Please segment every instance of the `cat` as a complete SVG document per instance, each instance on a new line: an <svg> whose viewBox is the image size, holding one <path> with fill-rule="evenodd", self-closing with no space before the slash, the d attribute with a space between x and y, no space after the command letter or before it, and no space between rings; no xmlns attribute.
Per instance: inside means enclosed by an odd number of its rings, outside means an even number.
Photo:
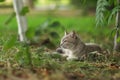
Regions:
<svg viewBox="0 0 120 80"><path fill-rule="evenodd" d="M69 33L65 32L65 34L62 38L60 43L60 47L55 50L59 53L61 53L61 55L66 57L68 59L66 60L79 59L77 60L81 59L79 60L84 59L85 59L88 53L90 53L96 51L100 53L102 52L102 50L100 46L94 43L86 43L86 44L83 42L75 31L73 31Z"/></svg>

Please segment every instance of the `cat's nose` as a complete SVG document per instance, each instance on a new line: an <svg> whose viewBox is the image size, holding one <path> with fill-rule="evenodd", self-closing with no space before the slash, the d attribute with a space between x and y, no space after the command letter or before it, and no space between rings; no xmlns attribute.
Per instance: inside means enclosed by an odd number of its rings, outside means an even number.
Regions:
<svg viewBox="0 0 120 80"><path fill-rule="evenodd" d="M57 52L61 54L63 54L63 50L61 48L57 48L56 51Z"/></svg>

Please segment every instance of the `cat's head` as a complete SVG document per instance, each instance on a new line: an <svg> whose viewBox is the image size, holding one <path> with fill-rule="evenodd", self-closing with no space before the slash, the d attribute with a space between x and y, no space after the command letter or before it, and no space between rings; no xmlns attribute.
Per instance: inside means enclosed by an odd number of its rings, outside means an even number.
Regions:
<svg viewBox="0 0 120 80"><path fill-rule="evenodd" d="M81 42L81 41L76 32L74 31L67 33L66 31L65 33L61 40L60 47L55 50L63 56L68 58L67 59L67 60L71 59L75 59L78 57L73 54L74 50L76 50L77 45Z"/></svg>
<svg viewBox="0 0 120 80"><path fill-rule="evenodd" d="M80 40L76 32L74 31L67 33L66 31L62 39L61 40L60 47L64 48L65 49L73 49L73 48L78 42Z"/></svg>

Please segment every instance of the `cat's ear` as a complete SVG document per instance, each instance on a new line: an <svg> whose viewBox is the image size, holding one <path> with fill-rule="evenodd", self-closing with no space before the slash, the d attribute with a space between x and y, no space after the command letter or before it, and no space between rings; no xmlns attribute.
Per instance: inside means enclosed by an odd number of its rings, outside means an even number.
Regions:
<svg viewBox="0 0 120 80"><path fill-rule="evenodd" d="M76 33L73 29L72 34L76 34Z"/></svg>
<svg viewBox="0 0 120 80"><path fill-rule="evenodd" d="M77 38L77 36L75 30L74 32L73 30L71 35L73 38Z"/></svg>
<svg viewBox="0 0 120 80"><path fill-rule="evenodd" d="M68 33L66 30L64 35L67 35Z"/></svg>
<svg viewBox="0 0 120 80"><path fill-rule="evenodd" d="M72 31L72 36L75 36L76 34L76 32L74 31Z"/></svg>

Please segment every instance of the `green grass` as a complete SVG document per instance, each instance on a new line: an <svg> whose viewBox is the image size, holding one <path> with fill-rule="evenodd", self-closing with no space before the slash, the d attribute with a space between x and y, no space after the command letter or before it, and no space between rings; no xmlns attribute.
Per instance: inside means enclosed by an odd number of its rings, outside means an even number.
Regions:
<svg viewBox="0 0 120 80"><path fill-rule="evenodd" d="M103 38L106 39L106 37L110 36L110 33L112 29L110 28L112 27L105 27L107 26L100 27L96 27L95 24L95 17L93 16L88 16L72 17L66 17L62 16L64 17L60 16L61 17L57 16L50 16L40 15L36 14L38 15L29 15L27 16L28 24L28 28L30 28L34 29L44 22L49 18L53 20L51 21L60 21L60 23L64 26L67 31L71 31L73 30L77 31L80 35L82 38L83 36L83 40L88 41L90 41L92 38L93 40L98 39L103 40ZM8 15L0 15L1 16L0 21L1 22L0 25L3 29L11 30L15 30L13 31L17 32L17 23L15 18L7 25L6 26L2 24L6 21L5 20L10 16ZM62 37L64 33L65 30L60 30L58 27L57 32L60 33L61 38Z"/></svg>
<svg viewBox="0 0 120 80"><path fill-rule="evenodd" d="M70 16L72 17L56 16L42 15L36 14L38 15L27 15L28 25L28 29L32 30L33 31L39 26L47 20L48 18L51 19L51 23L53 21L59 21L61 24L68 32L74 30L80 35L81 39L85 42L93 42L97 43L101 45L105 48L107 48L111 50L113 46L113 37L109 37L112 35L110 34L113 28L111 27L104 26L102 27L96 27L95 24L95 17L93 16L86 16L74 17ZM16 37L18 36L17 31L18 31L17 27L17 23L15 18L13 18L13 19L8 25L4 25L4 23L9 16L9 15L6 14L2 15L4 14L0 15L1 19L0 17L0 28L1 44L5 44L3 43L6 42L11 36L15 35ZM57 31L57 33L58 33L60 37L55 39L52 39L52 42L55 42L55 45L58 46L59 46L60 39L64 34L65 30L64 30L59 27L58 28L48 29L47 33L48 32L50 31L48 30ZM40 35L39 37L44 38L44 36L46 36L46 34L44 35ZM6 36L8 37L3 37Z"/></svg>
<svg viewBox="0 0 120 80"><path fill-rule="evenodd" d="M99 57L96 57L96 59L92 58L95 56L92 53L87 60L83 61L66 61L66 59L58 54L51 54L54 53L56 47L59 46L60 39L64 34L64 30L59 27L50 29L50 27L47 31L46 34L44 33L38 37L43 38L39 41L40 43L45 40L47 36L49 38L48 34L49 30L53 31L57 31L57 33L61 36L58 38L52 38L50 44L48 45L45 44L41 45L35 44L31 45L27 45L19 42L17 39L18 34L17 33L17 25L15 17L8 25L3 25L4 22L9 15L0 15L0 33L0 69L0 77L2 80L11 79L11 80L22 79L51 80L62 80L60 79L67 80L108 80L112 79L115 80L119 80L120 78L120 58L119 60L120 54L118 53L119 54L114 53L114 54L106 55L106 54ZM68 31L74 30L77 31L84 42L94 42L98 43L104 47L104 48L109 49L111 50L112 46L112 38L109 38L109 37L112 27L95 27L95 17L91 16L70 17L57 16L53 16L33 15L27 15L29 29L34 29L44 22L49 18L53 21L59 21L65 28ZM53 42L55 47L51 49L50 47L53 47Z"/></svg>

